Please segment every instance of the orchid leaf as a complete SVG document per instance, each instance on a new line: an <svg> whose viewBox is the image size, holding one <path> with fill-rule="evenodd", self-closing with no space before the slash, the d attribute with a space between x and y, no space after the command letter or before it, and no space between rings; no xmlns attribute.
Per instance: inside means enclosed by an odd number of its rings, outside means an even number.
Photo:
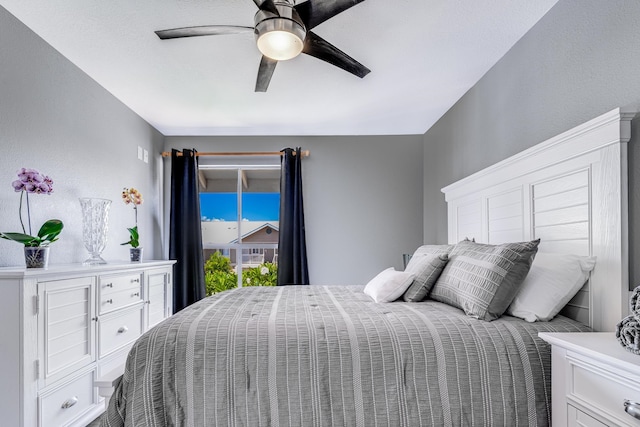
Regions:
<svg viewBox="0 0 640 427"><path fill-rule="evenodd" d="M41 242L53 242L57 240L57 237L61 232L64 226L61 220L53 219L45 222L40 229L38 233L38 237Z"/></svg>
<svg viewBox="0 0 640 427"><path fill-rule="evenodd" d="M20 233L16 233L8 232L6 233L0 232L0 238L15 241L23 244L26 246L37 246L38 238L26 234Z"/></svg>
<svg viewBox="0 0 640 427"><path fill-rule="evenodd" d="M37 236L33 236L21 233L14 233L10 232L6 233L0 233L0 238L15 241L23 244L26 246L41 246L56 241L63 228L63 223L59 220L55 219L53 220L49 220L43 224L39 231Z"/></svg>
<svg viewBox="0 0 640 427"><path fill-rule="evenodd" d="M135 248L139 247L139 235L138 231L137 226L134 227L126 229L129 231L130 235L130 240L120 244L122 245L126 245L130 244L133 248Z"/></svg>

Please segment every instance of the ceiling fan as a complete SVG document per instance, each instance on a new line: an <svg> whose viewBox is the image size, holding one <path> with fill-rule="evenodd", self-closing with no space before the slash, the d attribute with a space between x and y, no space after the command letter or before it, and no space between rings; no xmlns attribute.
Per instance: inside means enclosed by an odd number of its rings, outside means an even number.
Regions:
<svg viewBox="0 0 640 427"><path fill-rule="evenodd" d="M254 18L255 27L228 25L213 25L186 27L154 31L160 39L169 39L198 36L235 34L250 31L254 32L258 48L262 54L255 88L255 92L266 92L278 61L289 60L303 53L320 59L361 78L370 73L369 69L311 31L312 28L365 0L309 0L294 5L287 0L253 0L259 9Z"/></svg>

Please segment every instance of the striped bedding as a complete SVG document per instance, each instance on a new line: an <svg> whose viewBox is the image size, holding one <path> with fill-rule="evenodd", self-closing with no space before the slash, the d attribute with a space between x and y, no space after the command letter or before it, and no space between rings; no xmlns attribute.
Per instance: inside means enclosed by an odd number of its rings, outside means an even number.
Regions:
<svg viewBox="0 0 640 427"><path fill-rule="evenodd" d="M288 286L273 288L248 287L225 292L202 300L156 326L137 341L129 354L124 375L110 401L102 422L103 426L458 426L530 426L550 424L550 348L536 336L539 331L587 331L586 327L561 316L550 322L530 323L508 316L489 322L469 318L459 309L437 302L375 304L359 287L325 286Z"/></svg>

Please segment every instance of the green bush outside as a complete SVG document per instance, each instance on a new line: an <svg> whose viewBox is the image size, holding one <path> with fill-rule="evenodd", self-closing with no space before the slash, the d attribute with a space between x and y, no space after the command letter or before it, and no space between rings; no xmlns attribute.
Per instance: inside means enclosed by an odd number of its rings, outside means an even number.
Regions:
<svg viewBox="0 0 640 427"><path fill-rule="evenodd" d="M206 292L207 296L237 287L237 276L231 267L230 260L222 255L218 252L214 252L206 262L204 267L205 271L205 278Z"/></svg>
<svg viewBox="0 0 640 427"><path fill-rule="evenodd" d="M264 263L257 267L244 270L242 276L243 286L276 286L277 282L277 265L270 263Z"/></svg>
<svg viewBox="0 0 640 427"><path fill-rule="evenodd" d="M205 263L205 278L206 292L207 296L222 292L226 290L237 288L237 274L231 266L230 260L218 252L214 252ZM270 263L264 263L257 267L243 270L243 286L276 286L277 282L277 265Z"/></svg>

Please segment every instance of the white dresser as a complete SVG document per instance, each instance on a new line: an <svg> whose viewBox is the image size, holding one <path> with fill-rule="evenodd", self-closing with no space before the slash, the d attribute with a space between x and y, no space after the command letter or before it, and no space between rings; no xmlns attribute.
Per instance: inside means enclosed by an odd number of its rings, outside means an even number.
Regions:
<svg viewBox="0 0 640 427"><path fill-rule="evenodd" d="M48 269L0 268L0 425L13 426L84 426L104 411L105 399L98 394L97 384L108 382L122 372L127 353L134 341L144 332L170 315L172 308L172 261L147 261L140 263L111 263L97 266L67 265L51 265Z"/></svg>
<svg viewBox="0 0 640 427"><path fill-rule="evenodd" d="M540 337L552 345L552 423L553 427L572 426L640 426L640 420L631 415L627 411L640 417L640 355L635 355L622 347L611 332L594 333L539 333ZM625 401L632 406L626 408Z"/></svg>

